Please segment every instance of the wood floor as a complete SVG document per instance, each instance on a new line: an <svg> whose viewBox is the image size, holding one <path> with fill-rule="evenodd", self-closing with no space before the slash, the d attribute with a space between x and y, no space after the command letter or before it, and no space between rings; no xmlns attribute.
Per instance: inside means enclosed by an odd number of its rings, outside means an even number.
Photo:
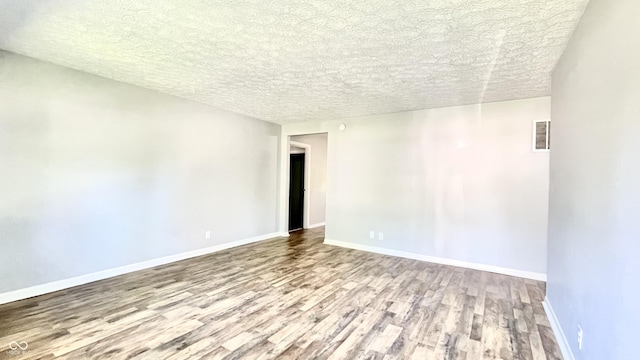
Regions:
<svg viewBox="0 0 640 360"><path fill-rule="evenodd" d="M279 238L121 276L34 298L0 306L0 358L26 359L303 359L562 359L542 306L544 283L490 273L356 251L322 244L323 228L294 233L289 239ZM28 342L27 351L9 351L11 341Z"/></svg>

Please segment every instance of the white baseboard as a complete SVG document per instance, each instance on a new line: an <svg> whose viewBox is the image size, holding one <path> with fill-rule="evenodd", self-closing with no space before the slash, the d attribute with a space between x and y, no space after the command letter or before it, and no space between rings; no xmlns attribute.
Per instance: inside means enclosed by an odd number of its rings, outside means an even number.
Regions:
<svg viewBox="0 0 640 360"><path fill-rule="evenodd" d="M325 226L325 222L323 222L314 224L308 226L307 229L317 228L318 227Z"/></svg>
<svg viewBox="0 0 640 360"><path fill-rule="evenodd" d="M235 247L269 239L277 237L288 237L289 233L284 233L276 232L236 241L168 256L114 268L70 278L3 293L0 293L0 304L2 304L33 297L77 286L104 279L153 267L208 254Z"/></svg>
<svg viewBox="0 0 640 360"><path fill-rule="evenodd" d="M547 297L546 296L542 304L543 306L560 349L565 360L575 360L575 358L570 347L566 337L560 325L557 317Z"/></svg>
<svg viewBox="0 0 640 360"><path fill-rule="evenodd" d="M524 278L532 279L540 281L546 281L546 274L520 270L500 267L495 266L445 258L436 257L425 255L401 251L377 247L352 243L334 240L325 239L323 243L330 245L387 255L400 257L429 262L478 270L497 273Z"/></svg>

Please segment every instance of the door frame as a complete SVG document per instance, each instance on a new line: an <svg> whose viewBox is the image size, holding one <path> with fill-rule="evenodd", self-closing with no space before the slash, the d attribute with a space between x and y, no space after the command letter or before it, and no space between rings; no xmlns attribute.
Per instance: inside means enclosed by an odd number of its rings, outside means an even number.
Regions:
<svg viewBox="0 0 640 360"><path fill-rule="evenodd" d="M304 178L303 207L303 229L307 229L309 227L310 211L310 196L309 192L310 188L311 166L311 145L289 140L289 158L291 153L290 149L292 145L293 146L304 149L305 158L304 175L303 173ZM289 174L287 186L289 186L290 178L290 168L288 171Z"/></svg>
<svg viewBox="0 0 640 360"><path fill-rule="evenodd" d="M329 165L332 154L331 140L335 134L333 131L337 123L329 122L299 122L301 123L286 124L281 126L278 138L278 165L276 215L276 231L279 236L285 237L289 236L288 230L289 178L289 158L291 137L301 135L309 135L321 133L328 133L327 161ZM327 164L327 187L331 186L331 169ZM329 221L326 221L326 226L330 226ZM327 207L327 215L329 215L329 210ZM327 191L327 197L329 197L329 191Z"/></svg>

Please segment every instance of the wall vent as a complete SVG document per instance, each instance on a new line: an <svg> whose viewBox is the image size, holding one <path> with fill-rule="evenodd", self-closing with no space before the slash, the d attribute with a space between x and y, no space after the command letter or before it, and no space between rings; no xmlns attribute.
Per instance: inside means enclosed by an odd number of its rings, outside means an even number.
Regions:
<svg viewBox="0 0 640 360"><path fill-rule="evenodd" d="M550 120L536 120L533 124L533 152L550 151Z"/></svg>

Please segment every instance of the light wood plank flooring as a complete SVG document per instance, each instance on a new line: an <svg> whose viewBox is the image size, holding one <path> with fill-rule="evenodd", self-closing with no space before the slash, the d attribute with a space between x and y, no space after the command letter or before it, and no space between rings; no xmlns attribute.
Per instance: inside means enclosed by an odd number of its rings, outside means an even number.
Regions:
<svg viewBox="0 0 640 360"><path fill-rule="evenodd" d="M19 359L302 359L562 359L542 306L544 283L490 273L356 251L322 244L323 228L294 233L289 239L279 238L121 276L38 297L0 306L0 358ZM10 352L10 341L28 341L28 352Z"/></svg>

